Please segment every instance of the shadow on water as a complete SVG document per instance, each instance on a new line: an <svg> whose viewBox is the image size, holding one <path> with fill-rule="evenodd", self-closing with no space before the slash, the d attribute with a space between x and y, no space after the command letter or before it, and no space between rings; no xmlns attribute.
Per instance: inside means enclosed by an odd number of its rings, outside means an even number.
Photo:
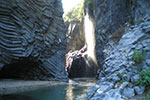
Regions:
<svg viewBox="0 0 150 100"><path fill-rule="evenodd" d="M97 81L93 78L77 78L72 80L71 81L70 79L68 84L62 84L51 86L50 87L37 90L26 92L19 93L15 94L7 95L0 96L0 100L84 100L87 92L89 88L95 84L96 82Z"/></svg>

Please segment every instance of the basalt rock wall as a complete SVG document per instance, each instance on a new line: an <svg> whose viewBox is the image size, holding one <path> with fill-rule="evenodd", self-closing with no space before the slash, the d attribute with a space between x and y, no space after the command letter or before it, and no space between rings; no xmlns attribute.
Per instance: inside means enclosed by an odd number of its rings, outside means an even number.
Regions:
<svg viewBox="0 0 150 100"><path fill-rule="evenodd" d="M99 62L103 67L99 73L99 80L95 86L91 87L87 95L87 96L86 100L119 100L130 99L135 96L143 94L146 88L146 84L139 85L139 80L142 79L141 72L150 70L149 61L150 63L149 57L150 59L150 50L149 46L150 42L150 16L149 18L150 12L150 7L147 5L150 5L150 1L146 0L119 0L116 2L113 0L96 0L96 44L97 58ZM138 58L134 59L134 55L138 54L137 53L137 52L141 52L140 56L142 56L140 62L136 61L137 59ZM147 77L146 74L145 77Z"/></svg>
<svg viewBox="0 0 150 100"><path fill-rule="evenodd" d="M17 78L26 79L33 79L48 80L52 78L55 79L61 79L65 80L67 79L67 75L65 71L65 43L66 45L65 36L65 31L66 33L64 22L62 18L63 11L62 6L61 0L1 0L0 3L0 76L1 78L5 77L12 78L12 71L14 73L13 74L17 74ZM19 66L17 67L13 66L15 65ZM25 71L24 70L24 69L29 69Z"/></svg>
<svg viewBox="0 0 150 100"><path fill-rule="evenodd" d="M95 16L96 24L96 33L95 31L96 39L96 53L98 61L102 66L104 62L103 62L105 57L104 56L103 48L109 40L111 36L112 38L110 39L114 39L118 42L122 36L125 32L126 30L125 26L129 27L130 26L134 24L139 24L144 18L146 16L150 14L149 7L150 2L147 0L120 0L116 1L112 0L96 0Z"/></svg>

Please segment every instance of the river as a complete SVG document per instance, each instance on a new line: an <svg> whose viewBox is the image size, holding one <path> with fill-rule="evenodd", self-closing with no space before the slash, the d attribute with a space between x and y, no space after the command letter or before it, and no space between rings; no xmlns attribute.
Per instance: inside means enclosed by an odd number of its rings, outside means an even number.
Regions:
<svg viewBox="0 0 150 100"><path fill-rule="evenodd" d="M54 85L44 88L30 91L19 92L18 94L18 92L13 94L2 95L0 96L0 100L85 100L85 97L87 92L90 87L95 85L96 83L96 79L92 78L73 78L75 79L71 79L70 78L69 83Z"/></svg>

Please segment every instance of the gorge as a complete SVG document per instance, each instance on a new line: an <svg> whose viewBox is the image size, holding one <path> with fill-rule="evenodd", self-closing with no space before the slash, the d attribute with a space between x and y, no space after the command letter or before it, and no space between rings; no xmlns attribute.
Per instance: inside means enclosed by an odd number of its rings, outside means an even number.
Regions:
<svg viewBox="0 0 150 100"><path fill-rule="evenodd" d="M83 82L75 79L78 78L85 78L84 86L94 78L97 78L97 84L94 80L91 88L91 84L84 94L88 93L86 96L77 100L143 100L143 98L133 98L144 93L148 93L150 81L150 8L150 1L146 0L120 0L116 1L112 0L82 0L82 3L73 8L63 19L63 15L62 0L1 0L0 3L0 82L10 79L17 80L51 82L55 83L68 82L68 83L61 83L68 86L70 80L73 81L73 85L77 83L80 87ZM4 97L0 91L0 100L5 100L5 95ZM0 87L1 91L7 89L3 87ZM74 98L70 98L66 100L74 100ZM57 91L57 87L56 90L52 88L52 91ZM61 92L67 88L63 88Z"/></svg>

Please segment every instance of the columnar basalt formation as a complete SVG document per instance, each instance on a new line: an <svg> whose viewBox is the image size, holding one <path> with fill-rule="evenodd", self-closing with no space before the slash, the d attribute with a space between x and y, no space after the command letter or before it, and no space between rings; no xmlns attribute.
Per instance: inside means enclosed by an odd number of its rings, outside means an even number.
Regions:
<svg viewBox="0 0 150 100"><path fill-rule="evenodd" d="M139 95L143 93L145 89L146 85L147 84L142 84L142 86L139 85L139 80L143 80L140 73L144 71L145 70L150 70L149 64L150 54L150 50L149 46L150 40L150 16L149 18L150 13L150 11L149 13L150 7L147 5L150 5L150 1L146 0L119 0L115 3L114 0L96 0L96 30L96 54L98 61L102 66L102 68L100 72L99 73L99 80L95 86L91 87L87 95L87 96L86 100L120 100L129 99L136 95ZM134 58L135 55L141 56L140 61L139 58ZM137 51L141 53L137 54ZM149 75L145 76L146 77Z"/></svg>
<svg viewBox="0 0 150 100"><path fill-rule="evenodd" d="M67 75L65 71L65 43L66 45L65 36L65 31L66 33L64 22L62 18L63 11L61 1L59 0L1 0L0 3L0 70L0 77L2 78L6 76L9 76L9 78L13 78L11 74L11 71L16 70L14 71L17 75L17 73L21 73L22 75L21 79L33 79L48 80L52 78L55 79L62 79L66 80L67 79ZM28 71L26 72L22 71L28 67ZM17 78L20 78L20 74L18 74ZM26 63L30 63L31 64L26 66ZM14 64L18 66L19 67L16 67L12 65ZM21 69L17 71L17 68Z"/></svg>
<svg viewBox="0 0 150 100"><path fill-rule="evenodd" d="M150 4L149 1L145 0L141 1L142 0L119 0L116 2L113 1L115 0L95 0L96 2L95 14L96 26L95 32L96 38L96 54L98 61L102 66L104 62L104 53L103 51L104 47L109 40L112 33L112 39L114 39L118 41L125 32L126 30L125 26L129 26L131 25L140 23L144 17L150 14L149 9L150 8L149 5Z"/></svg>

